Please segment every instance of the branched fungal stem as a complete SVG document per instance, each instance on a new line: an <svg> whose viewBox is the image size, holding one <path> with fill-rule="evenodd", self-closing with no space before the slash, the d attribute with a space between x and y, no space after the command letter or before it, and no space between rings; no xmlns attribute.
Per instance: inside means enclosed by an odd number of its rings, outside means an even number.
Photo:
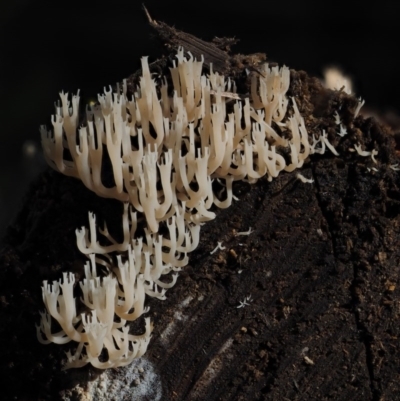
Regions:
<svg viewBox="0 0 400 401"><path fill-rule="evenodd" d="M248 227L250 228L246 231L242 232L238 232L237 231L236 236L249 236L253 231L251 227Z"/></svg>
<svg viewBox="0 0 400 401"><path fill-rule="evenodd" d="M218 242L216 247L210 252L210 255L214 254L217 250L224 250L227 248L223 246L222 247L222 242Z"/></svg>
<svg viewBox="0 0 400 401"><path fill-rule="evenodd" d="M298 173L296 174L297 180L298 178L301 182L305 183L309 183L310 184L314 183L314 180L313 179L309 179L304 176L300 173Z"/></svg>
<svg viewBox="0 0 400 401"><path fill-rule="evenodd" d="M249 306L252 301L252 298L250 294L249 296L245 297L243 301L239 301L239 305L235 308L244 308L245 306Z"/></svg>

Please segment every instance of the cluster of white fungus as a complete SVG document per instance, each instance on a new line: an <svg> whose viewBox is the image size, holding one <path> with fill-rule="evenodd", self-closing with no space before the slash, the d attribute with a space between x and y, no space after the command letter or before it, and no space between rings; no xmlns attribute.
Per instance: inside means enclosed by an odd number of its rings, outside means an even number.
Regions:
<svg viewBox="0 0 400 401"><path fill-rule="evenodd" d="M129 249L129 260L124 263L119 260L115 273L117 278L109 275L101 279L97 276L95 259L93 254L90 261L85 266L85 279L79 283L83 294L82 303L92 311L77 316L73 291L75 280L73 273L64 273L61 282L56 281L51 285L44 281L42 289L43 297L47 312L41 313L41 322L37 329L37 335L40 342L46 344L53 342L57 344L64 344L72 340L79 343L74 354L67 353L68 360L65 368L80 367L90 362L93 366L102 369L126 365L144 354L150 339L152 328L149 318L145 318L145 332L138 336L130 334L126 321L134 320L146 311L144 307L144 277L138 273L135 267L134 253ZM54 335L51 331L51 316L58 322L62 330ZM104 348L108 350L108 361L102 361L98 359ZM86 352L82 355L83 346Z"/></svg>
<svg viewBox="0 0 400 401"><path fill-rule="evenodd" d="M326 152L326 148L337 154L324 131L319 137L310 139L295 101L291 100L293 112L287 113L289 100L286 94L291 79L288 67L270 67L267 63L251 76L250 96L242 101L237 95L234 82L211 70L208 76L202 73L202 63L180 49L170 72L170 82L165 78L159 86L150 72L147 59L142 57L142 75L132 99L128 99L126 83L114 93L110 90L98 96L98 105L87 107L87 124L79 126L79 93L68 100L68 94L60 93L61 102L52 118L53 131L41 127L42 144L47 162L61 173L78 178L91 190L100 196L126 202L122 219L123 241L119 243L109 234L106 225L102 230L97 227L95 216L89 212L89 229L83 228L76 231L78 249L91 258L84 269L86 277L80 285L83 296L81 301L89 311L77 316L73 293L74 275L65 273L63 279L51 285L44 281L42 289L46 310L37 329L40 342L65 343L72 340L80 344L73 356L69 352L66 368L82 366L88 362L99 368L122 366L144 353L149 342L152 327L147 317L145 332L139 336L130 335L127 322L135 320L148 311L144 305L146 296L164 299L166 290L175 284L178 271L188 263L188 253L197 248L201 223L214 219L215 213L210 210L213 205L222 208L230 206L233 198L232 183L237 180L247 180L252 183L265 176L270 181L284 171L290 172L301 167L310 154ZM102 170L106 153L112 167L114 184L106 187L102 180ZM51 316L58 322L62 329L57 335L51 333ZM96 264L102 264L109 274L100 278L96 271ZM138 221L144 226L144 236L136 236ZM219 190L217 195L214 180L218 180ZM221 185L225 195L221 198Z"/></svg>

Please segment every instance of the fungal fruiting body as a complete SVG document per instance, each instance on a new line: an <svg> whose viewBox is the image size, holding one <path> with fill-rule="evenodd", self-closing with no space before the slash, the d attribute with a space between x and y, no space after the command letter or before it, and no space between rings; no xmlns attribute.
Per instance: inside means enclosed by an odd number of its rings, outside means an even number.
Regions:
<svg viewBox="0 0 400 401"><path fill-rule="evenodd" d="M48 313L42 313L41 323L37 328L37 335L40 342L44 344L52 342L59 344L63 344L72 340L79 343L74 354L67 353L68 361L64 368L75 367L80 367L88 363L100 369L127 365L135 358L142 356L146 350L149 342L152 328L149 318L145 318L145 331L142 335L136 336L129 333L129 328L126 324L126 320L134 320L147 310L144 307L144 280L143 275L138 274L135 265L133 251L129 248L129 260L123 264L119 258L116 277L109 275L100 279L96 271L96 265L93 254L90 261L85 266L85 279L79 283L83 294L82 303L92 312L77 316L73 289L75 279L73 273L64 273L63 279L50 285L45 281L42 288L43 298ZM58 322L62 329L59 333L52 334L50 314ZM103 362L99 359L104 347L108 352L108 360ZM81 355L84 346L86 353ZM133 307L133 313L129 312Z"/></svg>
<svg viewBox="0 0 400 401"><path fill-rule="evenodd" d="M310 154L330 151L337 154L324 131L318 138L310 138L294 98L286 96L290 83L289 68L265 65L251 76L249 97L242 100L236 93L235 82L211 70L208 75L203 73L203 64L179 48L168 78L164 77L161 84L157 84L149 69L147 58L142 58L142 75L133 97L128 99L126 82L116 92L106 91L98 97L98 105L87 107L85 125L79 126L79 93L68 100L68 94L60 93L61 102L52 118L53 131L41 127L42 144L47 162L57 171L82 180L84 185L101 197L118 199L125 204L122 220L123 240L120 244L112 238L105 227L101 231L97 226L95 216L89 212L89 229L81 228L76 231L77 247L91 259L85 267L85 279L80 283L82 302L88 311L78 316L72 291L74 275L65 273L63 279L52 284L44 283L42 289L46 310L37 329L39 340L44 343L65 343L71 340L78 343L76 353L68 353L66 368L82 366L89 363L99 368L123 366L144 353L149 342L152 328L149 318L145 318L145 332L138 336L129 334L128 322L135 320L148 311L144 305L146 296L165 299L165 292L175 284L178 272L188 263L188 254L198 246L201 223L214 219L213 205L222 208L230 207L233 198L232 181L245 180L253 183L264 176L270 181L283 171L290 172L301 167ZM103 159L106 154L111 163L114 185L109 187L102 182ZM63 329L57 334L51 333L51 316ZM96 264L102 264L108 273L102 278L96 273ZM138 224L143 227L145 235L138 237L136 233ZM216 181L225 189L217 194L215 188ZM108 357L100 356L106 348Z"/></svg>

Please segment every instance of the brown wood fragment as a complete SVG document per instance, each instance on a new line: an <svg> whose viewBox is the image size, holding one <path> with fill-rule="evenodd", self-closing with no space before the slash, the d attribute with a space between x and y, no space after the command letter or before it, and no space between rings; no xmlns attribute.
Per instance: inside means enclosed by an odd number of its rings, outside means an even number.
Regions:
<svg viewBox="0 0 400 401"><path fill-rule="evenodd" d="M238 54L234 55L230 54L231 48L238 40L234 38L215 38L210 42L200 39L195 36L172 27L163 22L152 19L147 9L143 6L146 15L150 24L156 31L162 43L166 45L170 50L175 51L182 46L186 51L191 53L196 58L200 60L204 56L204 66L209 69L212 64L214 70L226 75L234 74L245 68L256 68L258 65L266 60L266 55L262 53L258 53L247 55L242 55Z"/></svg>
<svg viewBox="0 0 400 401"><path fill-rule="evenodd" d="M227 51L222 49L227 46L222 46L222 48L215 43L204 41L192 35L176 29L160 21L156 21L152 19L147 9L143 7L148 19L149 23L156 31L161 41L171 50L176 51L179 47L183 46L186 51L191 53L195 58L200 59L203 55L204 59L204 64L209 68L211 63L213 64L214 68L224 74L229 70L230 58ZM222 39L218 40L222 42L226 40L228 44L231 39Z"/></svg>

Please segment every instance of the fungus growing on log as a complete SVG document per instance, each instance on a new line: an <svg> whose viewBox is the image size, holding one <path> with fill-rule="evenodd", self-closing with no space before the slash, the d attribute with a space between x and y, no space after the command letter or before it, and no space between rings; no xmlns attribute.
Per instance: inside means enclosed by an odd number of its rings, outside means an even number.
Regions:
<svg viewBox="0 0 400 401"><path fill-rule="evenodd" d="M73 322L90 320L91 324L80 324L82 333L63 329L62 335L79 343L79 355L84 344L87 355L78 360L70 354L66 367L79 367L88 361L97 367L124 366L131 357L126 355L129 349L125 340L125 352L110 352L108 348L126 331L125 321L137 319L148 310L143 308L144 295L165 300L165 291L176 283L176 273L170 282L161 281L161 276L182 269L188 262L187 254L195 249L199 240L200 224L215 218L215 213L210 210L213 205L224 208L232 204L232 181L245 180L253 184L264 176L270 181L283 171L291 172L302 167L309 156L314 153L324 154L327 147L333 154L338 155L324 130L317 139L309 136L295 99L287 96L290 83L289 68L262 64L257 73L250 74L250 95L237 94L235 81L210 69L208 75L203 72L203 57L199 61L181 47L176 54L169 75L160 78L158 84L153 77L146 57L142 58L142 73L132 98L128 99L126 79L115 92L105 90L104 94L98 96L98 105L87 107L85 123L79 126L79 91L69 102L68 94L60 93L61 103L52 119L53 132L41 127L42 143L46 158L51 167L62 173L79 179L91 190L100 196L113 198L130 204L130 220L126 205L123 219L124 241L120 245L103 231L110 245L100 245L97 239L95 215L89 214L90 236L85 228L77 230L77 244L82 253L91 255L93 264L97 261L106 267L108 275L101 279L94 275L84 279L101 292L103 286L116 288L106 296L114 299L95 303L83 302L92 311L79 318L74 314L68 314L68 327L73 327ZM66 285L65 279L61 283L53 282L53 291L49 292L47 283L42 287L47 311L62 325L66 317L59 314L66 302L75 304L75 299L68 293L59 294L58 288ZM44 312L37 336L41 342L54 341L54 336L49 333L48 323L51 318ZM110 161L114 186L106 187L102 181L102 172L106 157ZM96 339L96 359L104 348L108 350L108 361L104 364L90 358L94 356L91 346L93 335ZM215 179L225 188L225 201L219 200L212 185ZM129 265L131 278L128 285L121 281L124 263ZM146 235L138 237L136 231L138 218ZM126 298L131 300L122 314L119 304L127 304ZM103 308L110 308L105 322L100 317L105 313ZM118 324L111 319L115 312L116 319L123 319ZM150 331L146 330L146 347L150 337ZM137 293L140 301L132 303ZM46 336L46 341L41 340L41 332ZM58 295L49 299L49 293ZM233 100L227 93L233 93ZM127 313L133 307L134 313ZM116 273L119 280L113 278Z"/></svg>
<svg viewBox="0 0 400 401"><path fill-rule="evenodd" d="M0 311L11 323L25 302L35 314L42 307L38 281L43 279L42 296L46 309L36 330L39 341L50 344L46 356L40 344L25 356L43 364L25 374L30 383L41 374L53 378L51 393L65 399L127 398L146 376L139 368L156 374L156 399L198 400L259 399L294 399L305 386L322 400L324 389L330 388L329 398L358 399L374 387L368 376L378 343L368 334L376 329L377 337L395 356L384 354L394 364L396 354L396 273L392 266L398 262L397 240L399 235L397 194L399 190L398 157L390 131L360 114L357 99L339 88L331 90L304 73L265 63L262 56L248 68L224 51L227 61L222 68L208 53L195 52L191 47L175 47L171 57L154 64L142 59L142 70L98 97L98 104L87 108L83 116L79 115L79 93L73 98L64 93L52 119L53 129L41 128L44 152L54 171L44 174L18 224L26 229L31 238L17 247L19 236L12 237L17 250L7 258L20 267L18 253L33 266L20 274L24 279L18 292L27 299L26 287L34 301L13 300ZM45 220L46 250L37 245L37 230ZM12 350L21 331L8 341ZM380 279L366 280L378 269ZM391 318L378 327L382 315ZM22 353L27 347L24 342L19 344Z"/></svg>

